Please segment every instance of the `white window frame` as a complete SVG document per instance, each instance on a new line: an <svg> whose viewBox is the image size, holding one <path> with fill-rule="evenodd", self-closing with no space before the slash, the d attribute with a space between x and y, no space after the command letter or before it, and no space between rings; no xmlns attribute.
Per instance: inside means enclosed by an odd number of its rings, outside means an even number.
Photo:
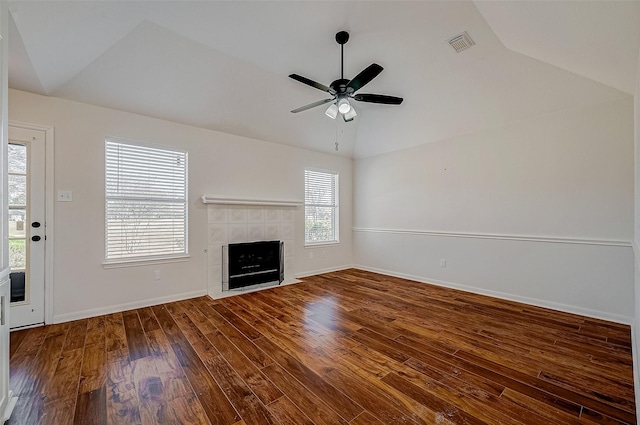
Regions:
<svg viewBox="0 0 640 425"><path fill-rule="evenodd" d="M304 202L305 210L304 214L305 228L304 234L305 240L305 247L310 247L322 245L339 244L339 238L339 173L336 171L326 170L310 168L306 168L304 174L304 178L305 198ZM319 240L308 240L308 237L306 229L308 208L315 208L317 207L327 207L332 209L332 224L333 236L331 239ZM334 181L332 189L333 193L332 197L333 202L329 201L321 202L315 202L307 197L308 177L308 173L314 173L317 175L323 175L333 176Z"/></svg>
<svg viewBox="0 0 640 425"><path fill-rule="evenodd" d="M149 264L185 261L189 258L188 241L188 153L185 149L163 146L110 136L105 138L105 259L103 263L104 268L135 266ZM109 202L114 200L123 201L149 201L160 204L179 206L184 207L184 241L182 249L169 253L155 254L151 252L140 254L109 256ZM178 154L184 161L184 196L170 197L154 196L138 196L113 192L109 194L109 171L119 173L120 167L110 168L108 161L109 144L116 145L121 145L131 148L141 148L139 154L145 150L152 154L153 150L162 151L161 154L172 153ZM141 167L141 174L145 168Z"/></svg>

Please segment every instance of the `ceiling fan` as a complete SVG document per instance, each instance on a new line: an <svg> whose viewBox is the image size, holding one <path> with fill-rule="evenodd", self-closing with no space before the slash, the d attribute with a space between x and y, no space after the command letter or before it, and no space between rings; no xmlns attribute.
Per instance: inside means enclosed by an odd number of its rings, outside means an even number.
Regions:
<svg viewBox="0 0 640 425"><path fill-rule="evenodd" d="M339 31L335 37L337 43L341 45L341 78L332 82L329 87L296 74L289 75L289 77L295 80L328 93L333 97L321 100L290 111L296 113L310 109L330 102L331 104L325 113L334 120L340 112L345 122L352 121L357 115L353 106L349 103L349 99L362 102L396 105L403 103L403 98L385 95L375 94L354 94L383 71L383 67L375 63L372 64L359 73L357 76L350 80L344 78L344 45L349 39L349 33L345 31Z"/></svg>

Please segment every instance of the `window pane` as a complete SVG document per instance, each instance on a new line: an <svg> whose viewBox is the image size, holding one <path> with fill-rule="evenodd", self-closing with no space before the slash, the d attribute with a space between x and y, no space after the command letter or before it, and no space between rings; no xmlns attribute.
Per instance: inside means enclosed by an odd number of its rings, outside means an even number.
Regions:
<svg viewBox="0 0 640 425"><path fill-rule="evenodd" d="M22 302L26 300L26 275L24 271L18 272L10 272L10 290L11 294L10 301L11 303Z"/></svg>
<svg viewBox="0 0 640 425"><path fill-rule="evenodd" d="M23 209L10 209L9 212L9 238L26 238L26 211Z"/></svg>
<svg viewBox="0 0 640 425"><path fill-rule="evenodd" d="M19 144L8 144L8 172L11 173L22 174L26 174L27 167L26 162L26 146Z"/></svg>
<svg viewBox="0 0 640 425"><path fill-rule="evenodd" d="M107 200L107 232L109 236L107 248L107 258L124 258L137 256L171 254L185 251L185 237L184 204L180 203L171 204L163 202L145 201Z"/></svg>
<svg viewBox="0 0 640 425"><path fill-rule="evenodd" d="M316 242L331 241L335 240L334 231L334 209L331 207L313 207L307 206L305 210L305 238L307 242Z"/></svg>
<svg viewBox="0 0 640 425"><path fill-rule="evenodd" d="M168 150L118 142L107 139L106 144L105 204L106 214L106 251L105 256L107 260L163 256L187 253L187 162L187 154L183 151Z"/></svg>
<svg viewBox="0 0 640 425"><path fill-rule="evenodd" d="M313 171L309 170L305 170L305 243L337 242L338 238L337 225L338 207L337 203L338 195L338 177L337 173Z"/></svg>
<svg viewBox="0 0 640 425"><path fill-rule="evenodd" d="M26 265L26 244L24 239L19 239L15 240L9 240L9 260L10 266L12 270L21 269L25 269Z"/></svg>
<svg viewBox="0 0 640 425"><path fill-rule="evenodd" d="M8 185L9 205L26 205L26 176L16 175L8 175Z"/></svg>

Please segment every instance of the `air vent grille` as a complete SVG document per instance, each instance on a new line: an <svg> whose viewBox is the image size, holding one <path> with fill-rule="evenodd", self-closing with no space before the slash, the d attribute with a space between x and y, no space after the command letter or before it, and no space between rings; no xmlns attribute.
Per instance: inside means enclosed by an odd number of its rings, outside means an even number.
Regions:
<svg viewBox="0 0 640 425"><path fill-rule="evenodd" d="M458 53L471 47L476 44L475 43L466 31L448 40L448 42L453 49Z"/></svg>

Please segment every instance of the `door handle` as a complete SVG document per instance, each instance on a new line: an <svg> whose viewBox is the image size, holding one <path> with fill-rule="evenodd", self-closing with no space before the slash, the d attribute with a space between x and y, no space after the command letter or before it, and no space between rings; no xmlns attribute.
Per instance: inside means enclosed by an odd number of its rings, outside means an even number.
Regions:
<svg viewBox="0 0 640 425"><path fill-rule="evenodd" d="M0 297L0 325L5 325L5 299L6 297L4 295Z"/></svg>
<svg viewBox="0 0 640 425"><path fill-rule="evenodd" d="M32 237L31 240L36 242L41 240L41 237L37 235L36 235Z"/></svg>

